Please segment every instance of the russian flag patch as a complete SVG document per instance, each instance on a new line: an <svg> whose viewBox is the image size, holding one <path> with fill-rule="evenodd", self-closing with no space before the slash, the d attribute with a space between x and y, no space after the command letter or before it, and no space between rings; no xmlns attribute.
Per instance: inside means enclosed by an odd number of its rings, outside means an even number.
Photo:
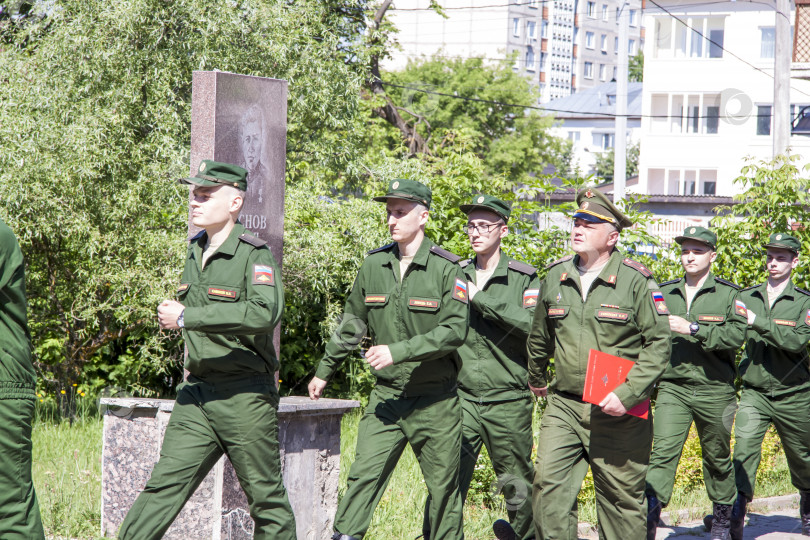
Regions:
<svg viewBox="0 0 810 540"><path fill-rule="evenodd" d="M453 297L458 300L466 303L468 302L467 291L467 283L461 279L457 278L455 284L453 293Z"/></svg>
<svg viewBox="0 0 810 540"><path fill-rule="evenodd" d="M528 308L536 306L538 299L539 289L527 289L523 295L523 307Z"/></svg>
<svg viewBox="0 0 810 540"><path fill-rule="evenodd" d="M253 284L270 285L274 285L274 272L273 267L266 265L255 264L253 270L253 277L252 282Z"/></svg>
<svg viewBox="0 0 810 540"><path fill-rule="evenodd" d="M747 308L743 302L738 299L738 300L735 301L735 312L739 315L747 318Z"/></svg>
<svg viewBox="0 0 810 540"><path fill-rule="evenodd" d="M669 315L668 307L666 305L662 292L658 291L652 291L652 297L657 313L661 315Z"/></svg>

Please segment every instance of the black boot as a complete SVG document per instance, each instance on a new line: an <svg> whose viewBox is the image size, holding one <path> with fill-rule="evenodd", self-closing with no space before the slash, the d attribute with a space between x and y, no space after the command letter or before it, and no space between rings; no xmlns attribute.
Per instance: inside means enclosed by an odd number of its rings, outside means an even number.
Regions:
<svg viewBox="0 0 810 540"><path fill-rule="evenodd" d="M730 534L731 540L743 540L743 532L745 516L747 511L747 504L750 502L746 495L738 492L738 496L732 508L730 523Z"/></svg>
<svg viewBox="0 0 810 540"><path fill-rule="evenodd" d="M493 527L493 532L495 536L498 540L518 540L517 534L515 532L510 523L502 519L499 519L494 522Z"/></svg>
<svg viewBox="0 0 810 540"><path fill-rule="evenodd" d="M802 526L802 535L806 536L810 536L810 491L800 491L800 514Z"/></svg>
<svg viewBox="0 0 810 540"><path fill-rule="evenodd" d="M711 529L711 540L729 540L730 536L730 525L732 506L725 504L715 504L713 506L713 519Z"/></svg>
<svg viewBox="0 0 810 540"><path fill-rule="evenodd" d="M651 494L647 494L648 509L647 520L647 540L655 540L657 528L660 523L660 515L663 507L655 495Z"/></svg>

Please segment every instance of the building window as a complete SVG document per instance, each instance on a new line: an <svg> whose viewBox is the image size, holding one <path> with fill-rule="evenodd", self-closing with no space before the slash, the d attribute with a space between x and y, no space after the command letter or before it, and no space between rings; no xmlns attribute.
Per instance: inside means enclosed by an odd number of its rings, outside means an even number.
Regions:
<svg viewBox="0 0 810 540"><path fill-rule="evenodd" d="M520 35L520 19L518 18L513 18L513 36L515 37L519 37Z"/></svg>
<svg viewBox="0 0 810 540"><path fill-rule="evenodd" d="M638 11L636 10L630 10L629 12L630 18L629 26L634 27L638 26Z"/></svg>
<svg viewBox="0 0 810 540"><path fill-rule="evenodd" d="M766 27L761 29L761 38L760 57L763 59L775 59L775 27Z"/></svg>
<svg viewBox="0 0 810 540"><path fill-rule="evenodd" d="M526 25L526 29L527 39L532 40L536 39L535 38L536 26L536 22L532 21L527 21Z"/></svg>
<svg viewBox="0 0 810 540"><path fill-rule="evenodd" d="M607 66L604 64L600 64L599 71L599 77L601 81L606 81L607 73Z"/></svg>
<svg viewBox="0 0 810 540"><path fill-rule="evenodd" d="M628 42L628 55L630 56L634 56L635 54L635 40L631 38Z"/></svg>
<svg viewBox="0 0 810 540"><path fill-rule="evenodd" d="M603 150L607 150L614 147L614 133L602 133L600 134L594 134L594 144L598 146Z"/></svg>
<svg viewBox="0 0 810 540"><path fill-rule="evenodd" d="M706 106L706 118L705 120L706 130L705 130L707 134L717 134L719 125L719 106ZM713 192L710 194L714 194Z"/></svg>
<svg viewBox="0 0 810 540"><path fill-rule="evenodd" d="M537 5L537 0L528 0L528 6L531 8L535 8L535 10L538 6Z"/></svg>
<svg viewBox="0 0 810 540"><path fill-rule="evenodd" d="M595 37L594 32L586 31L585 43L585 47L589 49L593 49L594 47L594 39Z"/></svg>
<svg viewBox="0 0 810 540"><path fill-rule="evenodd" d="M655 20L654 55L658 58L723 58L724 29L724 17L687 17L683 19L675 19L668 17L660 17Z"/></svg>
<svg viewBox="0 0 810 540"><path fill-rule="evenodd" d="M541 38L547 38L548 36L548 28L549 24L548 21L543 20L541 23Z"/></svg>
<svg viewBox="0 0 810 540"><path fill-rule="evenodd" d="M601 36L601 51L603 52L607 52L607 35L603 34Z"/></svg>
<svg viewBox="0 0 810 540"><path fill-rule="evenodd" d="M593 77L593 63L591 62L584 62L584 70L583 77L587 79L592 79Z"/></svg>
<svg viewBox="0 0 810 540"><path fill-rule="evenodd" d="M615 37L614 40L614 54L618 54L619 41L618 37Z"/></svg>
<svg viewBox="0 0 810 540"><path fill-rule="evenodd" d="M540 52L540 61L539 68L542 72L546 69L547 63L547 53Z"/></svg>
<svg viewBox="0 0 810 540"><path fill-rule="evenodd" d="M533 72L535 69L535 55L532 47L528 45L525 57L525 62L526 70Z"/></svg>
<svg viewBox="0 0 810 540"><path fill-rule="evenodd" d="M569 131L568 134L568 140L573 141L571 142L576 143L580 141L580 132L578 131Z"/></svg>
<svg viewBox="0 0 810 540"><path fill-rule="evenodd" d="M596 16L596 6L595 2L591 1L588 1L586 5L586 12L587 16L591 18L595 18Z"/></svg>
<svg viewBox="0 0 810 540"><path fill-rule="evenodd" d="M615 65L613 68L613 81L615 82L617 79L617 68Z"/></svg>
<svg viewBox="0 0 810 540"><path fill-rule="evenodd" d="M769 104L765 106L757 106L757 122L756 135L765 135L767 136L771 134L771 126L772 108Z"/></svg>
<svg viewBox="0 0 810 540"><path fill-rule="evenodd" d="M720 108L720 94L654 94L651 99L652 132L657 133L718 135Z"/></svg>
<svg viewBox="0 0 810 540"><path fill-rule="evenodd" d="M608 14L609 10L607 4L602 4L601 14L602 16L602 20L604 21L608 21Z"/></svg>

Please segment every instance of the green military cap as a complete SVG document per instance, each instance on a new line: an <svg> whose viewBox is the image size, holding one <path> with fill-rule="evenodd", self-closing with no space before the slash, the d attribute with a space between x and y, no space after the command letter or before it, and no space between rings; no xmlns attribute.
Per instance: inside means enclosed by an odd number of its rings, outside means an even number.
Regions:
<svg viewBox="0 0 810 540"><path fill-rule="evenodd" d="M576 197L576 201L578 208L573 218L580 218L595 223L600 223L605 222L614 224L619 231L632 225L632 221L619 210L602 192L588 188L580 190Z"/></svg>
<svg viewBox="0 0 810 540"><path fill-rule="evenodd" d="M209 160L202 160L199 166L197 174L193 177L179 180L183 183L209 187L210 186L229 185L243 191L247 191L247 178L248 172L243 168L235 165Z"/></svg>
<svg viewBox="0 0 810 540"><path fill-rule="evenodd" d="M801 242L795 237L786 233L775 233L770 236L768 241L765 245L766 248L769 247L789 250L797 254L799 253L801 246Z"/></svg>
<svg viewBox="0 0 810 540"><path fill-rule="evenodd" d="M460 205L461 211L468 215L472 211L477 209L489 211L494 213L501 217L507 223L511 213L511 204L490 195L479 194L472 197L471 203Z"/></svg>
<svg viewBox="0 0 810 540"><path fill-rule="evenodd" d="M374 201L385 202L391 198L408 200L417 202L424 205L429 209L432 198L432 194L430 188L419 182L407 179L396 179L391 182L385 195L372 198Z"/></svg>
<svg viewBox="0 0 810 540"><path fill-rule="evenodd" d="M693 226L686 228L681 236L677 236L674 240L679 244L682 244L684 240L694 240L705 244L715 250L717 245L717 237L714 232L704 227L698 226Z"/></svg>

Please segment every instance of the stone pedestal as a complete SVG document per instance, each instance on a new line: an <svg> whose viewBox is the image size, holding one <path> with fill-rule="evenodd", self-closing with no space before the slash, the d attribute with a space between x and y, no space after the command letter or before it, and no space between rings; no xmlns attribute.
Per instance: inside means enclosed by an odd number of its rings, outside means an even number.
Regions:
<svg viewBox="0 0 810 540"><path fill-rule="evenodd" d="M312 401L305 397L282 397L279 409L279 440L284 481L296 519L298 540L318 540L330 537L337 504L340 454L340 426L342 414L360 404L355 401L328 399ZM130 398L102 398L104 412L102 467L102 535L113 537L135 499L145 485L158 458L166 426L174 404L173 400ZM227 458L222 457L185 506L164 538L188 540L229 539L252 539L253 523L249 515L246 497Z"/></svg>

